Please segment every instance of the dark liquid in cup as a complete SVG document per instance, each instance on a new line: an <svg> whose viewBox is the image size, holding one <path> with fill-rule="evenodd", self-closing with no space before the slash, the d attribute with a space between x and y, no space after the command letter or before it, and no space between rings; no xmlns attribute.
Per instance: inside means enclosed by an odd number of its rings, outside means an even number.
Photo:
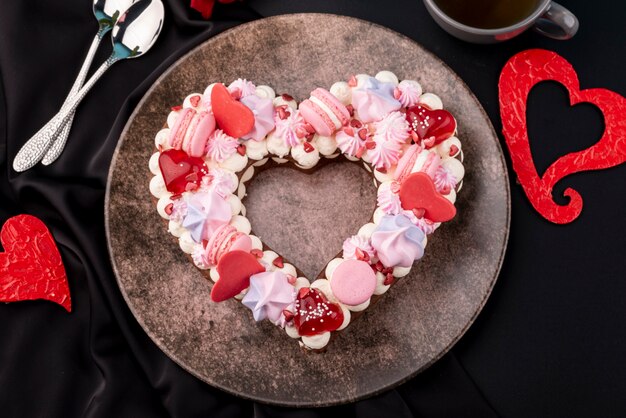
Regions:
<svg viewBox="0 0 626 418"><path fill-rule="evenodd" d="M537 8L538 0L434 0L438 7L447 15L458 22L473 27L485 29L494 29L501 28L513 25L521 21L530 15Z"/></svg>

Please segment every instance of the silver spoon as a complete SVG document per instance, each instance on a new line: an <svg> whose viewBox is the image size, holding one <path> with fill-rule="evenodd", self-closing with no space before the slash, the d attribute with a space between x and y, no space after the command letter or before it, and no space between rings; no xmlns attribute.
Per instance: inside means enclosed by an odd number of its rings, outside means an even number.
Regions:
<svg viewBox="0 0 626 418"><path fill-rule="evenodd" d="M120 17L113 27L112 34L113 53L98 69L79 91L63 106L61 110L20 149L13 162L13 169L19 172L27 170L36 164L42 158L53 142L61 128L68 122L69 118L76 108L98 79L116 62L125 59L139 57L148 51L156 40L162 28L164 15L164 10L161 0L140 0L135 3L124 13Z"/></svg>
<svg viewBox="0 0 626 418"><path fill-rule="evenodd" d="M120 15L130 7L135 0L94 0L93 8L93 12L99 24L99 30L94 38L76 79L61 108L66 105L75 94L79 91L83 84L96 52L104 36L112 29ZM72 112L69 116L68 122L64 125L42 160L42 164L48 165L56 160L63 150L71 129L75 112Z"/></svg>

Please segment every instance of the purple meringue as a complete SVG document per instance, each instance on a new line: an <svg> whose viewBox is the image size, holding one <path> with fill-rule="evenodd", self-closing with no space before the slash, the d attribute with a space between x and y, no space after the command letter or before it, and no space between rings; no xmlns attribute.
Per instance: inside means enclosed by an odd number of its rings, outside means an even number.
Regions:
<svg viewBox="0 0 626 418"><path fill-rule="evenodd" d="M240 102L242 103L247 107L253 111L255 122L253 129L249 133L242 137L244 139L251 139L255 141L262 141L268 133L275 127L274 116L274 111L273 100L259 97L255 94L243 96Z"/></svg>
<svg viewBox="0 0 626 418"><path fill-rule="evenodd" d="M268 318L271 322L284 328L286 322L283 310L290 308L295 300L296 294L295 287L289 283L287 276L281 271L268 271L255 274L250 277L250 286L248 291L242 300L243 305L252 310L253 316L256 321L260 321Z"/></svg>
<svg viewBox="0 0 626 418"><path fill-rule="evenodd" d="M190 231L192 239L197 243L210 239L217 228L222 225L230 222L232 213L230 205L227 201L214 191L196 193L187 198L187 213L182 223L183 227Z"/></svg>
<svg viewBox="0 0 626 418"><path fill-rule="evenodd" d="M401 108L401 103L394 96L394 91L395 87L393 83L381 82L373 77L368 77L359 88L354 88L352 92L352 103L360 121L367 123L380 120L388 114Z"/></svg>
<svg viewBox="0 0 626 418"><path fill-rule="evenodd" d="M425 236L424 232L410 221L406 216L401 214L397 215L387 215L383 216L378 226L371 236L371 241L372 245L377 252L377 256L385 267L411 267L414 261L420 259L424 253L424 248L423 244Z"/></svg>

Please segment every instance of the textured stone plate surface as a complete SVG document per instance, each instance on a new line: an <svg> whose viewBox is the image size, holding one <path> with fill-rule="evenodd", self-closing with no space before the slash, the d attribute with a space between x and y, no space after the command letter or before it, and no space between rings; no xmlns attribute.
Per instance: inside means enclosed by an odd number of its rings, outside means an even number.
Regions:
<svg viewBox="0 0 626 418"><path fill-rule="evenodd" d="M274 17L239 26L209 40L185 56L157 81L135 110L122 135L111 168L106 201L107 231L111 258L122 293L142 328L168 356L199 378L216 387L244 397L275 404L305 406L337 404L357 400L391 388L425 369L449 350L471 324L488 298L500 269L508 237L510 211L507 172L498 140L484 111L466 85L440 60L406 37L379 26L352 18L315 13ZM438 94L457 119L465 156L467 174L457 202L458 216L431 235L425 257L369 311L337 337L323 354L305 353L282 331L267 323L254 323L250 311L235 301L216 304L209 300L210 282L191 264L168 233L149 193L148 159L154 151L154 136L163 124L171 106L181 103L187 93L200 92L213 81L229 82L239 77L273 86L278 93L288 92L302 101L315 86L326 86L357 73L373 74L382 69L392 70L402 79L417 79L426 90ZM343 240L357 231L369 218L375 206L375 190L367 171L351 163L336 163L309 175L282 166L261 173L250 183L245 203L256 234L313 278L340 248Z"/></svg>

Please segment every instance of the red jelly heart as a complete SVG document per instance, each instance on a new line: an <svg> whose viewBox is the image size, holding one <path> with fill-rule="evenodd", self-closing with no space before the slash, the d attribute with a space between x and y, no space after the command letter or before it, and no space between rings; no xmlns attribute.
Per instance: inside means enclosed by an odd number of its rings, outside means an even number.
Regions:
<svg viewBox="0 0 626 418"><path fill-rule="evenodd" d="M211 91L211 104L217 126L221 129L228 135L235 138L239 138L250 132L254 128L255 120L252 110L240 102L232 98L227 88L222 84L219 83L214 85Z"/></svg>
<svg viewBox="0 0 626 418"><path fill-rule="evenodd" d="M302 288L298 293L295 304L294 323L298 331L301 336L311 336L338 329L342 324L344 320L344 316L340 306L328 301L323 293L313 288Z"/></svg>
<svg viewBox="0 0 626 418"><path fill-rule="evenodd" d="M219 279L214 285L211 291L211 299L216 302L220 302L232 298L240 293L250 285L250 277L254 274L264 272L265 268L259 263L256 257L248 252L235 250L225 253L219 260L217 267L217 271L219 275Z"/></svg>
<svg viewBox="0 0 626 418"><path fill-rule="evenodd" d="M456 213L456 209L454 205L437 191L432 180L426 173L420 172L416 172L408 176L401 185L399 195L402 207L406 210L423 209L424 213L424 218L431 220L433 222L444 222L453 218Z"/></svg>
<svg viewBox="0 0 626 418"><path fill-rule="evenodd" d="M5 302L40 299L52 301L62 306L69 312L71 311L71 298L66 274L59 251L51 234L43 222L37 218L29 215L18 215L6 221L0 233L0 241L5 250L0 256L0 301Z"/></svg>
<svg viewBox="0 0 626 418"><path fill-rule="evenodd" d="M159 167L165 183L167 190L175 194L179 194L185 191L196 189L200 185L202 177L208 173L208 169L203 160L197 157L191 157L182 150L171 149L162 152L159 157Z"/></svg>
<svg viewBox="0 0 626 418"><path fill-rule="evenodd" d="M438 144L444 140L452 136L456 130L457 124L455 119L450 112L443 110L432 110L423 105L416 105L407 109L406 114L406 118L409 123L411 128L418 136L423 141L426 148L430 148Z"/></svg>

